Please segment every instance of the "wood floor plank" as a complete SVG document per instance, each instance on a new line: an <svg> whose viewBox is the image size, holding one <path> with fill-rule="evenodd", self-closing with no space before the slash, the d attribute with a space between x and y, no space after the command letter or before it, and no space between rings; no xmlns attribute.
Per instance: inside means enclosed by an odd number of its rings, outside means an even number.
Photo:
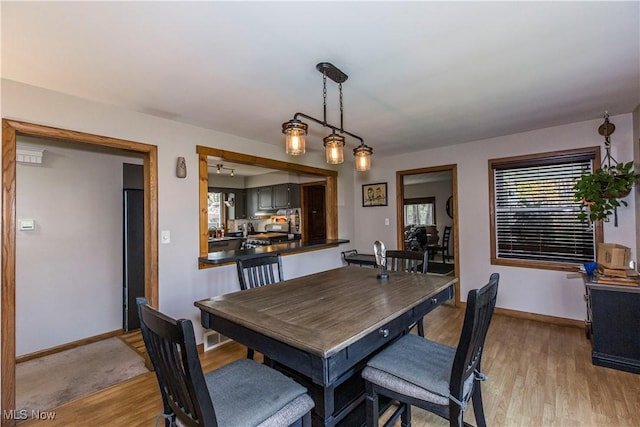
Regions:
<svg viewBox="0 0 640 427"><path fill-rule="evenodd" d="M548 426L552 427L589 426L623 427L639 425L636 417L640 412L640 375L594 366L591 362L591 347L582 329L549 324L495 314L487 337L482 369L490 379L482 384L487 424L491 426ZM20 427L40 426L44 427L67 426L152 426L156 416L162 411L161 402L154 373L148 373L54 409L57 417L52 421L31 420L20 423ZM457 345L464 314L462 309L444 305L425 317L425 331L428 338L453 346ZM203 370L207 372L246 355L246 347L234 342L201 354ZM447 426L449 422L413 407L413 427ZM145 351L141 339L124 335L123 339L134 348ZM475 425L473 410L465 412L465 421Z"/></svg>

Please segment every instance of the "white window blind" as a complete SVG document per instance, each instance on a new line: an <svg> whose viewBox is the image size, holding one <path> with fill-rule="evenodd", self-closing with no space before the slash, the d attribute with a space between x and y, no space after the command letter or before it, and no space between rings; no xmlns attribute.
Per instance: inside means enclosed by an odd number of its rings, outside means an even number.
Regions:
<svg viewBox="0 0 640 427"><path fill-rule="evenodd" d="M576 264L588 262L594 260L595 242L595 233L590 224L581 222L578 217L580 203L575 201L573 187L576 179L584 172L592 169L591 157L586 156L568 159L538 159L528 164L494 165L495 227L496 256L500 259L524 260Z"/></svg>

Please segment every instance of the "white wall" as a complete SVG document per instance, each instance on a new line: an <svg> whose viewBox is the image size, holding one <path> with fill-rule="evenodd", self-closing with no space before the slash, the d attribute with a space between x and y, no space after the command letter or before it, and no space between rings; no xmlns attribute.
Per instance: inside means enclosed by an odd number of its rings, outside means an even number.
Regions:
<svg viewBox="0 0 640 427"><path fill-rule="evenodd" d="M171 230L171 244L159 244L159 308L174 317L190 318L194 323L197 338L200 343L202 330L198 311L193 304L195 300L239 290L235 265L198 270L199 239L198 230L198 182L196 144L286 161L292 161L283 151L274 150L273 146L156 117L124 110L2 79L2 117L12 119L156 145L158 149L158 216L159 230ZM343 265L340 254L342 247L284 257L288 278ZM323 151L308 152L299 162L316 167L327 168ZM188 174L184 180L174 177L177 156L185 156ZM91 264L91 253L74 260L79 267ZM338 192L343 192L344 181L340 180Z"/></svg>
<svg viewBox="0 0 640 427"><path fill-rule="evenodd" d="M464 144L383 158L375 156L371 172L354 173L350 163L339 165L338 191L339 235L352 240L350 244L323 251L285 257L285 264L294 276L342 265L338 252L351 247L370 253L373 240L396 242L396 209L393 201L389 206L362 208L361 184L387 181L390 201L395 200L395 171L457 163L460 245L460 279L463 301L468 290L483 284L494 270L502 275L498 305L504 308L581 320L585 315L582 282L567 278L567 273L490 265L489 259L488 159L603 144L596 128L602 123L600 119ZM232 266L199 270L197 265L198 249L198 186L196 144L288 161L287 155L269 145L147 115L123 110L9 81L2 80L2 107L4 117L158 145L159 229L171 231L171 243L159 247L159 283L160 309L173 316L192 318L196 327L196 336L200 336L199 317L192 301L237 290L237 279ZM630 207L619 209L620 227L605 224L605 240L632 247L633 257L637 259L634 206L634 195L629 196ZM613 156L621 162L632 159L632 114L610 117L617 129L612 138ZM300 160L312 166L326 168L322 151L308 153ZM178 156L185 156L189 173L186 179L175 178L175 163Z"/></svg>
<svg viewBox="0 0 640 427"><path fill-rule="evenodd" d="M122 232L122 162L141 164L141 159L77 149L69 144L19 137L17 143L45 148L42 164L17 164L16 219L34 219L37 227L32 231L16 231L16 352L18 356L122 328L123 309L122 290L123 265Z"/></svg>
<svg viewBox="0 0 640 427"><path fill-rule="evenodd" d="M449 178L449 180L409 185L405 185L404 190L404 198L435 197L435 218L438 232L438 236L441 241L445 226L453 226L453 219L448 216L446 212L446 201L452 194L452 182ZM395 247L395 243L391 246Z"/></svg>
<svg viewBox="0 0 640 427"><path fill-rule="evenodd" d="M459 254L461 300L465 300L468 291L484 284L493 271L502 274L497 306L508 309L573 319L584 319L586 314L583 283L580 279L568 278L567 272L498 266L490 264L488 159L592 146L603 146L604 139L596 132L603 119L594 120L489 139L395 156L383 159L376 159L377 165L365 176L356 175L354 182L354 192L363 184L374 182L388 182L389 200L395 200L395 171L457 163L458 174ZM354 243L358 250L370 251L371 242L378 239L387 242L396 242L396 215L395 206L363 208L356 204L355 213L357 219ZM638 189L627 198L629 207L619 209L619 227L615 228L611 222L604 225L604 237L606 242L616 242L632 248L632 257L637 260L635 216L633 212ZM630 161L633 157L632 114L625 114L609 118L616 125L616 132L612 136L612 156L619 161ZM385 218L390 218L390 225L385 227Z"/></svg>

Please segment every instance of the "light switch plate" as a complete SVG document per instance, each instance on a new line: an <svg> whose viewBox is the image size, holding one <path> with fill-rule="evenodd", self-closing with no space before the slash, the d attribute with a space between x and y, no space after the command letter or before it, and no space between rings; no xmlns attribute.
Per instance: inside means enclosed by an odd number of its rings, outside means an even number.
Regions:
<svg viewBox="0 0 640 427"><path fill-rule="evenodd" d="M161 231L161 242L162 244L166 244L170 243L170 231L168 230L165 230Z"/></svg>

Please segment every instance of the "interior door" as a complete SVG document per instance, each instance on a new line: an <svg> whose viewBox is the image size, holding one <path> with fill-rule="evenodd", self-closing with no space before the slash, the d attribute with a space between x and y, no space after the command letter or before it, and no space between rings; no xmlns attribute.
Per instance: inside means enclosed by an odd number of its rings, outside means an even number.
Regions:
<svg viewBox="0 0 640 427"><path fill-rule="evenodd" d="M303 227L306 232L306 239L311 241L316 240L325 240L326 236L325 193L326 193L324 184L318 185L309 185L303 187L304 201L304 207L303 214L304 218Z"/></svg>

